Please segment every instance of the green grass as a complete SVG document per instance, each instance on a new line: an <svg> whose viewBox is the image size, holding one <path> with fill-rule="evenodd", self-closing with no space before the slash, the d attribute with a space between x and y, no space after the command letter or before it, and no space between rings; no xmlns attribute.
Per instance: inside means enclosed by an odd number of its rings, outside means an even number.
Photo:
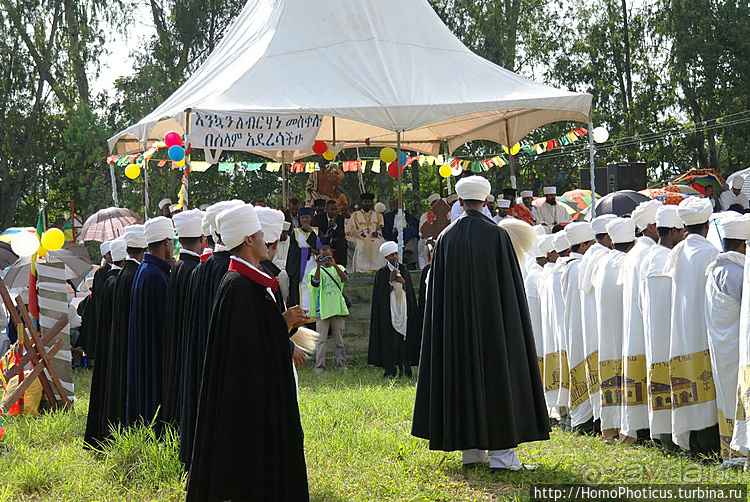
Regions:
<svg viewBox="0 0 750 502"><path fill-rule="evenodd" d="M504 501L529 500L528 485L532 483L749 483L748 474L699 463L682 456L664 454L659 448L627 445L606 446L597 437L583 437L554 431L551 441L521 445L519 455L524 462L541 465L538 471L494 474L485 466L469 470L462 468L460 454L428 451L426 442L409 435L414 395L414 380L385 381L380 370L356 365L345 373L331 371L318 375L308 366L300 372L300 407L305 433L305 444L311 499L318 502L359 501ZM147 427L118 432L100 453L82 448L91 373L78 370L75 374L77 403L73 412L48 413L37 418L13 417L8 420L6 437L0 445L0 502L15 500L118 501L182 500L185 478L177 456L177 438L172 434L156 442Z"/></svg>

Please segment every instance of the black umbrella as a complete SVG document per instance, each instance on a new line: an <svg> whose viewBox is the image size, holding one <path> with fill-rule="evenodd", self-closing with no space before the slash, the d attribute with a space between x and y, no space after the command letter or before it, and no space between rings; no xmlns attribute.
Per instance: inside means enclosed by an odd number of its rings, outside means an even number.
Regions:
<svg viewBox="0 0 750 502"><path fill-rule="evenodd" d="M10 243L0 241L0 269L4 269L12 264L19 258L12 250Z"/></svg>
<svg viewBox="0 0 750 502"><path fill-rule="evenodd" d="M648 197L633 190L622 190L608 194L596 202L596 215L610 214L614 214L619 216L630 213L642 202L652 200Z"/></svg>

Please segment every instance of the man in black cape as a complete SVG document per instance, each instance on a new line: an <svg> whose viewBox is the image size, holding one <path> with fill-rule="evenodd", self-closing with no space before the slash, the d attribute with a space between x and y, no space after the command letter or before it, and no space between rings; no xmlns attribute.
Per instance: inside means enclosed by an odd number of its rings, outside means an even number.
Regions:
<svg viewBox="0 0 750 502"><path fill-rule="evenodd" d="M96 342L99 335L98 330L98 315L104 284L108 278L112 260L110 252L111 241L102 242L100 249L102 256L102 266L95 272L91 289L91 293L82 316L82 323L79 332L79 337L77 343L83 349L86 354L88 367L92 367L95 363Z"/></svg>
<svg viewBox="0 0 750 502"><path fill-rule="evenodd" d="M375 273L371 311L370 332L368 354L368 364L384 368L384 377L389 378L396 376L398 368L403 376L412 377L411 366L419 364L419 354L421 339L421 318L411 277L405 266L398 263L398 247L395 242L387 241L380 246L380 252L388 262Z"/></svg>
<svg viewBox="0 0 750 502"><path fill-rule="evenodd" d="M216 230L216 217L224 210L244 204L240 199L215 203L206 209L207 228L213 234L214 250L207 259L194 269L190 279L188 298L189 305L183 330L182 399L180 417L180 447L179 458L188 468L191 460L201 378L211 313L218 285L229 266L230 253L223 243Z"/></svg>
<svg viewBox="0 0 750 502"><path fill-rule="evenodd" d="M132 286L138 269L143 259L144 252L147 245L142 225L138 224L126 227L124 235L127 246L128 257L125 261L116 281L113 299L113 314L107 371L104 408L104 420L107 425L116 427L126 423L127 363L127 346Z"/></svg>
<svg viewBox="0 0 750 502"><path fill-rule="evenodd" d="M309 310L309 295L307 291L307 275L315 266L315 258L319 253L319 249L322 244L317 228L312 226L313 208L302 207L299 211L300 228L291 228L289 236L290 240L290 245L287 258L286 270L289 276L289 297L287 302L289 306L300 305L305 310Z"/></svg>
<svg viewBox="0 0 750 502"><path fill-rule="evenodd" d="M160 436L164 426L158 413L162 403L164 338L165 328L165 309L168 280L173 259L174 239L174 228L171 219L161 216L148 220L144 225L144 232L148 246L148 250L135 276L132 291L127 350L127 371L126 422L128 426L141 422L148 424L153 422L154 431Z"/></svg>
<svg viewBox="0 0 750 502"><path fill-rule="evenodd" d="M202 225L205 212L195 209L177 213L172 217L181 245L181 251L170 275L167 291L164 350L164 379L162 417L164 422L178 426L180 420L183 377L182 367L184 342L183 329L187 312L191 307L187 300L189 282L193 271L200 264L200 254L203 250L205 242Z"/></svg>
<svg viewBox="0 0 750 502"><path fill-rule="evenodd" d="M106 398L106 377L107 377L113 313L113 301L116 282L126 257L126 245L124 237L119 237L110 242L110 254L112 263L106 274L106 280L100 288L100 295L98 300L97 329L97 338L95 348L95 359L96 363L93 371L87 420L84 438L84 446L95 449L99 447L104 438L108 436L108 425L105 418Z"/></svg>
<svg viewBox="0 0 750 502"><path fill-rule="evenodd" d="M519 443L549 439L549 423L521 271L508 233L481 213L490 189L490 183L479 175L461 179L455 186L465 213L442 232L438 239L429 275L421 356L416 394L412 435L430 440L429 449L446 451L463 450L463 464L472 464L490 459L490 469L518 470L524 468L514 452Z"/></svg>
<svg viewBox="0 0 750 502"><path fill-rule="evenodd" d="M305 501L309 499L303 445L303 435L297 403L287 324L275 303L274 294L279 282L260 269L260 261L267 259L268 252L259 221L252 206L244 204L222 212L218 219L218 230L224 242L232 251L232 260L218 290L212 314L201 386L194 447L187 489L187 501L205 502L235 500ZM232 406L224 406L227 398L232 399Z"/></svg>

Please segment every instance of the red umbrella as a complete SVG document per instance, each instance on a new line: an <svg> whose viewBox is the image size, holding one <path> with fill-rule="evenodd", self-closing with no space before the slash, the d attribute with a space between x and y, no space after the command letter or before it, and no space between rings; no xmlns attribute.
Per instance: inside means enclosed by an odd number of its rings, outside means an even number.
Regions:
<svg viewBox="0 0 750 502"><path fill-rule="evenodd" d="M82 240L87 241L94 241L105 242L114 239L122 234L124 228L130 225L143 223L143 219L136 213L126 208L108 208L99 211L88 218L84 224L80 233Z"/></svg>

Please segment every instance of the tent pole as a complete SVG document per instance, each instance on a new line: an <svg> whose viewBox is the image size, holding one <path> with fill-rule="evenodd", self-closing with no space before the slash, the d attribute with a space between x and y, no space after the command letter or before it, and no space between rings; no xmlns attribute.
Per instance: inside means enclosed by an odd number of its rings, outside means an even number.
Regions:
<svg viewBox="0 0 750 502"><path fill-rule="evenodd" d="M183 171L183 194L184 200L183 211L188 210L189 204L189 177L191 165L190 152L190 131L191 111L188 109L185 113L185 128L186 132L185 137L185 150L186 148L185 165Z"/></svg>
<svg viewBox="0 0 750 502"><path fill-rule="evenodd" d="M596 208L595 189L595 147L593 139L593 122L589 122L589 128L588 133L589 139L590 161L590 173L591 195L591 207L590 205L591 219L596 218L596 214L595 210Z"/></svg>
<svg viewBox="0 0 750 502"><path fill-rule="evenodd" d="M286 152L282 151L282 167L281 165L282 171L282 204L285 208L288 206L287 199L287 189L286 156Z"/></svg>
<svg viewBox="0 0 750 502"><path fill-rule="evenodd" d="M447 195L451 195L452 191L451 186L451 176L447 176L449 177L445 178L447 183ZM445 162L448 162L449 154L448 146L447 142L444 142L445 158Z"/></svg>
<svg viewBox="0 0 750 502"><path fill-rule="evenodd" d="M112 189L112 195L114 207L119 207L118 195L117 194L116 184L114 170L114 162L109 163L111 181Z"/></svg>
<svg viewBox="0 0 750 502"><path fill-rule="evenodd" d="M517 185L516 178L514 156L511 152L511 148L512 148L509 131L508 121L506 119L505 123L506 133L506 141L510 144L506 147L508 148L510 163L509 162L510 170L510 174L511 188L517 189Z"/></svg>
<svg viewBox="0 0 750 502"><path fill-rule="evenodd" d="M401 163L401 132L397 130L397 160L396 158L398 173L398 219L397 223L398 233L398 249L399 263L403 263L403 250L404 246L403 229L404 228L403 221L403 214L402 173L403 169Z"/></svg>
<svg viewBox="0 0 750 502"><path fill-rule="evenodd" d="M148 161L144 159L143 167L144 175L144 219L147 220L149 219L149 212L148 208L149 204L148 183Z"/></svg>

